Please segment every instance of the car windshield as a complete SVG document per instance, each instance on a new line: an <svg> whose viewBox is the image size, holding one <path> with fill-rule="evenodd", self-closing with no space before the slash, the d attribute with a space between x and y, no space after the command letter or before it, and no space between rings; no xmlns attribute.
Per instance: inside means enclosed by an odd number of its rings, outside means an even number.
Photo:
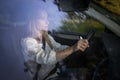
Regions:
<svg viewBox="0 0 120 80"><path fill-rule="evenodd" d="M108 14L108 13L105 9L104 11L104 7L102 8L97 5L98 3L102 5L102 2L94 1L94 4L90 4L88 10L81 9L81 11L70 11L71 7L65 6L63 2L61 0L61 3L56 0L45 0L47 1L41 0L24 0L26 1L21 0L15 1L16 0L9 1L9 0L7 1L1 1L0 6L1 6L0 11L0 22L3 24L7 24L13 26L18 26L25 25L26 23L29 19L33 19L33 15L34 17L37 13L37 11L41 9L41 8L46 10L48 15L48 19L49 25L48 30L51 31L63 31L78 32L85 33L92 28L96 28L97 30L97 31L96 35L100 36L103 32L106 26L107 26L108 30L109 29L113 32L118 35L120 35L119 28L120 28L119 25L120 18L118 13L114 12L116 14L112 15L112 12ZM65 9L68 10L66 13ZM114 10L112 9L111 9L112 11ZM112 27L111 25L112 23Z"/></svg>
<svg viewBox="0 0 120 80"><path fill-rule="evenodd" d="M76 60L78 58L78 61L75 61L75 65L85 67L88 65L83 65L84 61L88 62L90 61L88 58L90 56L92 62L95 62L95 64L98 64L98 68L93 64L87 64L91 66L92 66L91 70L87 70L90 71L90 75L87 76L93 76L93 80L97 79L96 78L94 79L95 76L100 77L96 74L97 72L99 67L103 67L96 62L101 60L95 57L97 56L101 58L102 58L101 52L103 55L103 57L109 56L111 62L115 63L110 65L112 65L114 69L110 69L120 73L119 66L120 66L119 61L120 63L119 57L120 49L119 51L120 37L120 0L109 0L111 1L105 0L53 0L0 0L0 53L0 79L3 80L31 80L29 76L24 71L24 58L21 42L24 38L33 36L39 43L41 39L41 43L45 41L40 38L41 37L41 33L38 37L38 32L39 33L43 30L48 30L48 32L55 40L61 44L67 45L71 46L72 45L81 38L81 39L85 37L90 43L90 48L84 53L88 53L88 57L87 56L85 61L84 54L81 56L81 52L77 54L76 53L76 57L71 58ZM86 36L86 35L91 29L96 31L94 36L92 36L90 41ZM71 65L71 59L67 62ZM93 66L96 71L93 73ZM44 47L44 44L40 44L39 47L43 45ZM78 54L82 57L83 58L79 58ZM76 62L78 62L81 61L80 65ZM115 77L118 74L114 73ZM105 71L100 70L100 72L104 72ZM119 65L118 67L113 65ZM115 61L114 59L119 59ZM119 80L120 78L119 79L115 79L115 80ZM31 50L31 54L32 56L32 52ZM104 70L106 71L106 67ZM58 73L59 75L59 71L58 69ZM107 73L111 73L111 71L109 72ZM92 55L95 54L96 56ZM104 61L103 59L102 64ZM80 75L82 75L81 72ZM86 1L88 2L83 2ZM73 35L68 35L71 34ZM100 74L103 75L102 73Z"/></svg>
<svg viewBox="0 0 120 80"><path fill-rule="evenodd" d="M1 1L0 17L1 21L2 24L6 24L8 25L17 27L24 26L29 18L32 19L32 16L36 14L37 10L39 10L39 8L42 8L46 10L48 14L48 19L49 25L48 30L51 31L55 30L56 31L65 31L76 32L87 33L89 29L94 28L98 29L98 30L97 34L99 35L103 32L104 28L105 28L103 24L102 24L98 21L97 20L86 15L85 15L84 11L78 12L66 12L59 10L58 6L56 5L54 0L43 1L37 0L29 0L31 1L27 0L25 1L21 0L17 1L13 0L11 1L7 0L9 1Z"/></svg>

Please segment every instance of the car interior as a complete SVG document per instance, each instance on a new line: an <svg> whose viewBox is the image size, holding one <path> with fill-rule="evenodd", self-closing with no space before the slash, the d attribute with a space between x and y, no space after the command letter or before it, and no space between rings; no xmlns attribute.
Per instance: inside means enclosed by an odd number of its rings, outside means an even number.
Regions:
<svg viewBox="0 0 120 80"><path fill-rule="evenodd" d="M76 42L82 38L88 40L89 42L90 47L85 50L85 52L79 51L73 52L75 53L71 55L56 64L56 67L59 68L58 76L49 80L120 80L120 26L120 13L119 15L120 7L120 0L118 0L118 4L116 1L116 5L119 4L119 5L117 13L105 7L104 6L103 2L106 1L107 7L107 5L111 5L115 3L114 0L109 1L105 0L52 0L10 0L12 1L6 0L8 1L1 0L0 3L0 37L1 35L0 42L0 80L32 80L29 75L25 70L24 60L22 52L21 43L20 44L21 39L27 35L26 31L27 29L26 25L27 17L26 17L30 12L30 14L37 8L32 8L35 6L39 5L39 3L42 3L47 9L49 13L49 29L48 33L54 38L56 42L58 42L63 45L67 45L71 46L76 43Z"/></svg>

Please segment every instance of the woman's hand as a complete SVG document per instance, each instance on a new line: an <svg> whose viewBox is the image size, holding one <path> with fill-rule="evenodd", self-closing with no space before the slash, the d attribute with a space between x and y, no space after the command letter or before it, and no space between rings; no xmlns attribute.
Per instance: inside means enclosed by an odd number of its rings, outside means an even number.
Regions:
<svg viewBox="0 0 120 80"><path fill-rule="evenodd" d="M86 49L87 48L89 47L89 43L87 39L83 39L79 40L76 44L76 50L81 50L83 53Z"/></svg>

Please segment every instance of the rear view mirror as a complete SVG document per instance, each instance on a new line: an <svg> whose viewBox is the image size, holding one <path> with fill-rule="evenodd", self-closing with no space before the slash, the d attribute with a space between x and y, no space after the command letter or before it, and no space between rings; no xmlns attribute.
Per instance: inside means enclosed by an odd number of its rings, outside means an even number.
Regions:
<svg viewBox="0 0 120 80"><path fill-rule="evenodd" d="M55 5L56 3L60 11L66 12L77 11L84 11L88 9L89 4L91 0L55 0Z"/></svg>

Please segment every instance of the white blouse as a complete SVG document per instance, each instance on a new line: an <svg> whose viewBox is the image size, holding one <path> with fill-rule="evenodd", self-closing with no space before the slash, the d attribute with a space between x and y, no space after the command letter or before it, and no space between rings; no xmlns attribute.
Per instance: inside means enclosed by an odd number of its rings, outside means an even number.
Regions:
<svg viewBox="0 0 120 80"><path fill-rule="evenodd" d="M50 40L54 48L55 49L51 49L49 45L46 43L46 46L44 51L42 48L42 43L38 43L37 40L31 37L29 37L22 39L23 54L25 61L26 61L30 60L35 61L40 64L55 64L57 62L56 57L56 51L59 50L66 49L64 48L69 47L65 45L61 45L61 44L56 42L52 37L52 36L49 35Z"/></svg>

